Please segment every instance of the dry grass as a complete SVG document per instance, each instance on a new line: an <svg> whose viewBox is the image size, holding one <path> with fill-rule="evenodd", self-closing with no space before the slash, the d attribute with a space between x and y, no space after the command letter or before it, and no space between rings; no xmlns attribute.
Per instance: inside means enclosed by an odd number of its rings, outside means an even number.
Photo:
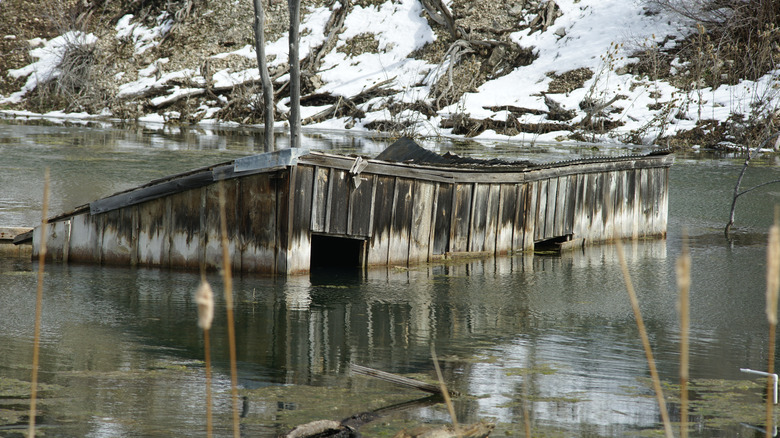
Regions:
<svg viewBox="0 0 780 438"><path fill-rule="evenodd" d="M230 360L231 378L233 433L235 438L240 438L238 403L238 379L234 319L232 289L232 284L231 261L229 251L229 245L227 227L226 204L224 182L218 182L221 234L222 260L222 274L224 286L224 294L226 302L227 324Z"/></svg>
<svg viewBox="0 0 780 438"><path fill-rule="evenodd" d="M676 264L676 270L678 290L678 308L680 319L680 362L679 366L680 380L680 398L681 402L680 411L681 416L680 423L680 438L687 438L688 434L688 392L689 370L689 327L690 323L689 306L689 296L691 281L691 259L686 238L684 238L682 253L678 258Z"/></svg>
<svg viewBox="0 0 780 438"><path fill-rule="evenodd" d="M42 204L42 217L40 229L40 235L37 283L36 306L34 329L34 337L32 367L30 406L28 437L34 437L37 411L37 396L40 340L41 322L43 291L44 269L46 254L47 222L49 198L49 168L46 167L44 177L44 190Z"/></svg>
<svg viewBox="0 0 780 438"><path fill-rule="evenodd" d="M205 274L202 274L202 279L200 284L195 293L195 300L198 306L198 325L204 332L204 351L206 370L206 399L207 437L212 437L212 405L211 382L210 338L210 331L213 319L214 313L213 291L210 285L205 278Z"/></svg>
<svg viewBox="0 0 780 438"><path fill-rule="evenodd" d="M775 340L776 334L777 320L778 292L780 288L780 225L778 222L778 213L776 212L775 222L769 231L767 250L766 306L766 313L769 324L768 371L770 375L774 373ZM766 419L766 436L770 438L773 422L773 409L774 399L771 395L774 389L774 382L772 376L767 376Z"/></svg>
<svg viewBox="0 0 780 438"><path fill-rule="evenodd" d="M617 241L616 247L628 293L647 360L659 409L663 423L665 434L667 438L673 438L672 428L661 385L660 378L658 374L646 329L641 313L638 300L632 283L621 242Z"/></svg>

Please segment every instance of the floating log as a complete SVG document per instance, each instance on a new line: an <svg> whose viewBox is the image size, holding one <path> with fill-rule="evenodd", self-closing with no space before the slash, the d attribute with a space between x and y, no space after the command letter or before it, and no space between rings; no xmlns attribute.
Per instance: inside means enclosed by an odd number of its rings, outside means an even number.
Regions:
<svg viewBox="0 0 780 438"><path fill-rule="evenodd" d="M399 375L354 364L350 364L350 369L355 373L379 379L393 384L415 389L433 394L442 395L441 386L422 382L414 379L404 377ZM456 392L450 391L451 395L455 396L460 395Z"/></svg>
<svg viewBox="0 0 780 438"><path fill-rule="evenodd" d="M292 149L250 156L164 178L97 200L49 219L47 258L57 261L196 269L217 268L222 264L217 183L224 184L229 209L226 213L232 268L237 271L284 275L308 273L311 268L333 264L359 267L413 265L463 255L504 254L553 243L562 248L626 238L665 237L667 223L669 170L674 158L667 150L648 154L536 164L525 161L481 160L425 151L410 139L400 139L375 159ZM40 229L33 230L33 257L37 256Z"/></svg>

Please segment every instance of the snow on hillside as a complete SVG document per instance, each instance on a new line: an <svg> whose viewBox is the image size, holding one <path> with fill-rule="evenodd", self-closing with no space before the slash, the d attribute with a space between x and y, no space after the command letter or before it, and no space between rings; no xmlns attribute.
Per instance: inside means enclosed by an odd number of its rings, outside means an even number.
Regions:
<svg viewBox="0 0 780 438"><path fill-rule="evenodd" d="M452 128L441 128L441 121L455 114L465 114L472 118L506 121L510 114L499 107L520 107L539 111L523 114L520 123L541 123L547 120L545 95L575 114L572 125L588 116L581 108L583 102L613 102L606 109L617 126L606 133L593 135L592 141L638 141L651 144L660 136L691 129L699 119L725 120L734 113L748 113L757 96L769 100L771 108L778 109L777 78L780 69L771 72L756 82L744 81L736 85L684 92L664 82L622 73L636 51L657 44L673 45L684 37L689 25L661 11L648 10L647 2L623 0L556 0L561 14L549 28L532 32L530 28L510 35L511 40L523 47L532 47L537 57L530 65L517 67L506 75L488 81L430 118L410 110L393 116L377 99L410 102L425 98L438 78L447 74L447 69L410 56L416 50L435 40L436 36L418 0L401 0L365 7L355 5L347 17L335 49L324 55L319 73L322 83L317 92L345 96L352 96L379 83L390 83L397 94L373 99L361 105L366 115L356 123L345 117L330 119L304 127L331 129L364 129L372 121L402 117L415 122L414 131L423 136L452 135ZM169 95L155 97L152 103L161 108L168 100L203 94L201 86L207 82L198 68L160 73L159 68L169 61L164 58L152 62L131 80L125 80L120 72L118 97L143 95L147 90L168 86ZM0 97L0 104L18 102L39 82L55 74L63 37L52 39L30 53L37 61L24 68L10 71L12 77L28 77L24 88L5 98ZM138 55L154 46L170 28L170 20L162 14L155 28L145 28L128 15L121 19L116 27L116 38L133 38ZM307 10L301 28L301 58L326 39L325 26L332 12L326 6ZM553 77L578 68L588 68L593 74L581 87L558 93L547 92ZM487 128L477 138L545 141L568 140L570 132L564 130L537 134L521 133L510 137ZM234 71L228 69L212 72L211 83L218 87L259 79L257 67ZM374 34L379 43L376 52L348 56L342 50L349 40L363 34ZM273 68L287 61L287 34L277 40L268 42L266 49ZM201 123L215 123L213 115L225 101L217 101L201 105ZM233 55L256 60L253 45L212 56L216 60ZM163 121L176 116L174 111L144 114L142 121ZM69 40L90 44L95 41L92 35L70 35ZM303 107L302 118L321 112L323 107ZM187 78L196 88L170 84L173 80ZM282 112L287 112L288 98L277 103ZM277 122L277 127L282 128L286 122ZM676 111L668 111L672 103Z"/></svg>

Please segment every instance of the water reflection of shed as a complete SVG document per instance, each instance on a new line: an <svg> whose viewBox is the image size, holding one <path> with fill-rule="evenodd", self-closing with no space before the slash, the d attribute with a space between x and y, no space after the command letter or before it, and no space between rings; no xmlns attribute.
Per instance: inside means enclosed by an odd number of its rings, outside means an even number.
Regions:
<svg viewBox="0 0 780 438"><path fill-rule="evenodd" d="M61 261L191 268L220 266L221 261L218 183L222 181L227 201L227 224L232 269L273 274L304 273L319 265L385 266L414 264L459 254L498 254L531 249L542 243L582 244L610 239L665 235L667 220L668 173L674 157L667 153L610 158L598 158L543 164L479 161L428 152L404 138L373 159L291 149L251 156L165 178L91 203L51 219L47 240L47 257ZM40 227L33 232L33 255L39 252Z"/></svg>

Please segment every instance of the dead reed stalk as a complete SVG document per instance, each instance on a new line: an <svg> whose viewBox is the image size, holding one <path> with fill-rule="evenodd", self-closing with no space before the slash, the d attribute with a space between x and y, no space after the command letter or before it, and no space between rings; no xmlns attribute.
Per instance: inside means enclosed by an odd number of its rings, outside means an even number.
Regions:
<svg viewBox="0 0 780 438"><path fill-rule="evenodd" d="M689 297L691 278L691 259L687 241L684 237L682 252L678 258L676 264L677 283L679 296L678 307L680 319L680 397L681 401L680 438L687 438L688 434L688 392L689 370L689 336L690 314Z"/></svg>
<svg viewBox="0 0 780 438"><path fill-rule="evenodd" d="M616 241L615 243L631 304L646 356L658 404L664 427L665 435L668 438L673 438L673 433L661 386L661 384L655 364L646 329L641 314L637 297L632 284L621 241Z"/></svg>
<svg viewBox="0 0 780 438"><path fill-rule="evenodd" d="M234 320L233 311L232 285L231 262L229 252L229 246L227 228L226 203L224 184L221 180L218 184L221 232L222 262L222 272L226 305L231 377L232 410L233 426L233 434L235 438L240 438L239 422L238 399L236 353Z"/></svg>
<svg viewBox="0 0 780 438"><path fill-rule="evenodd" d="M31 383L30 408L29 419L28 437L35 437L35 421L37 413L37 393L40 343L40 336L42 313L43 283L44 279L44 269L46 253L47 223L49 196L49 168L47 167L44 173L44 188L42 204L42 216L40 229L39 262L37 279L36 310L34 327L33 353Z"/></svg>
<svg viewBox="0 0 780 438"><path fill-rule="evenodd" d="M767 382L766 413L766 431L767 437L771 436L771 432L773 424L773 407L774 401L773 396L774 384L772 375L774 372L775 334L777 323L778 289L780 289L780 226L778 223L778 214L776 210L775 219L775 223L770 227L768 240L767 255L766 302L766 313L769 324L768 371Z"/></svg>
<svg viewBox="0 0 780 438"><path fill-rule="evenodd" d="M211 286L206 280L204 275L202 275L201 283L196 291L195 300L198 306L198 325L204 332L204 352L206 368L206 404L207 426L207 437L212 437L212 404L211 381L210 341L210 329L212 324L214 311L213 296L213 292Z"/></svg>
<svg viewBox="0 0 780 438"><path fill-rule="evenodd" d="M450 398L448 390L444 381L443 375L440 368L438 363L438 359L435 351L435 347L433 344L431 347L431 352L432 358L437 375L441 388L442 396L443 396L448 410L452 420L453 424L454 431L458 434L460 430L453 404Z"/></svg>

